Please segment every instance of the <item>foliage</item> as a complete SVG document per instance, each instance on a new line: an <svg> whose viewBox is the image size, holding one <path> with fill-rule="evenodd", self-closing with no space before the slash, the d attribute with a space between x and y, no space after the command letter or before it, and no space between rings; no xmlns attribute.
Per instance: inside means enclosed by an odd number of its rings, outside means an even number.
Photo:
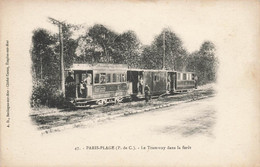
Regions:
<svg viewBox="0 0 260 167"><path fill-rule="evenodd" d="M31 106L34 107L46 106L51 107L60 107L64 104L65 100L63 97L63 96L56 86L55 85L49 84L51 80L52 79L46 78L45 79L41 79L37 81L34 81L33 86L32 94L31 99Z"/></svg>
<svg viewBox="0 0 260 167"><path fill-rule="evenodd" d="M60 47L59 38L58 34L52 34L48 31L44 29L37 29L33 32L31 53L32 65L33 89L31 99L31 105L34 106L43 105L52 106L56 106L63 101L60 94L59 89L60 75ZM77 45L77 40L72 39L73 30L73 26L64 23L62 27L63 40L64 46L64 64L65 68L70 66L73 63L76 56L75 52Z"/></svg>
<svg viewBox="0 0 260 167"><path fill-rule="evenodd" d="M102 63L106 62L120 64L127 64L131 67L136 67L140 65L138 63L140 59L140 52L141 44L135 33L132 31L128 31L124 33L120 34L116 33L102 25L96 24L87 31L84 35L79 38L78 46L76 51L78 56L77 60L78 62L97 63Z"/></svg>
<svg viewBox="0 0 260 167"><path fill-rule="evenodd" d="M200 85L205 84L211 82L215 82L216 80L216 74L218 66L218 60L215 54L216 49L214 44L213 43L209 41L205 41L201 46L199 51L196 51L191 54L190 55L188 59L187 68L187 70L196 72L197 75L199 79L198 80Z"/></svg>
<svg viewBox="0 0 260 167"><path fill-rule="evenodd" d="M81 62L86 62L92 64L95 62L99 62L100 59L102 54L103 50L101 46L97 45L93 42L93 40L90 36L86 35L85 36L81 36L78 40L78 45L76 51L77 56L76 58L76 62L83 63Z"/></svg>
<svg viewBox="0 0 260 167"><path fill-rule="evenodd" d="M88 29L84 29L84 34L74 38L73 36L81 27L78 25L74 25L63 22L62 25L62 33L64 53L64 66L67 68L74 63L88 63L92 64L97 63L105 63L126 64L132 68L159 69L163 69L163 58L165 53L165 68L170 70L183 71L195 71L199 78L199 84L203 84L215 81L218 62L215 53L216 49L213 43L209 41L205 41L201 46L199 50L189 54L184 47L182 41L171 29L167 28L163 29L161 33L155 37L153 42L149 45L143 46L134 31L128 31L121 33L117 33L101 24L96 24ZM33 90L31 98L31 104L34 108L40 105L45 105L53 107L58 106L64 103L64 99L59 90L60 78L60 43L59 34L53 34L46 30L41 28L35 30L33 33L31 54L32 64Z"/></svg>
<svg viewBox="0 0 260 167"><path fill-rule="evenodd" d="M181 39L173 32L168 28L169 29L164 29L159 35L155 37L155 39L151 45L149 46L144 47L142 54L144 64L144 68L153 69L162 69L163 67L163 63L164 49L165 51L165 68L168 69L182 70L184 65L183 63L182 63L185 58L187 54L187 52L184 48Z"/></svg>
<svg viewBox="0 0 260 167"><path fill-rule="evenodd" d="M128 64L128 66L133 68L137 68L140 66L141 56L141 44L134 31L127 31L117 36L117 37L114 41L114 46L113 46L115 51L113 55L112 56L113 61L114 59L114 63L119 63Z"/></svg>
<svg viewBox="0 0 260 167"><path fill-rule="evenodd" d="M216 74L218 66L218 61L215 55L216 48L214 44L210 41L206 41L201 45L200 50L189 54L183 46L181 39L174 33L169 29L164 29L159 35L155 37L155 39L151 45L145 46L143 48L142 54L143 64L143 68L152 69L163 69L163 61L164 47L165 49L165 68L178 71L188 71L195 72L199 79L199 83L200 85L216 81Z"/></svg>
<svg viewBox="0 0 260 167"><path fill-rule="evenodd" d="M33 72L35 73L35 77L41 79L45 77L50 70L49 71L48 66L51 68L55 68L52 66L50 66L52 62L54 62L53 56L49 56L53 54L55 46L55 38L47 31L43 29L38 29L33 32L34 34L32 38L33 45L32 47L31 56L33 64Z"/></svg>
<svg viewBox="0 0 260 167"><path fill-rule="evenodd" d="M118 35L114 32L102 25L98 24L95 25L89 29L88 34L88 36L92 38L94 44L95 44L101 47L102 49L102 53L101 60L99 61L104 62L110 62L111 60L111 56L113 53L113 43L116 38Z"/></svg>

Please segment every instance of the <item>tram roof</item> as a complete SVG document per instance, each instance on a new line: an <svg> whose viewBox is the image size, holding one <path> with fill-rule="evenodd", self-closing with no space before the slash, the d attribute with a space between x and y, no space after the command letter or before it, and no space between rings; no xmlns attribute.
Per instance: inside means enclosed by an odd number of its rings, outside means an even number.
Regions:
<svg viewBox="0 0 260 167"><path fill-rule="evenodd" d="M138 69L134 68L130 68L127 70L134 71L169 71L176 72L173 70L159 69Z"/></svg>
<svg viewBox="0 0 260 167"><path fill-rule="evenodd" d="M80 70L78 71L83 70L98 70L105 69L110 70L108 69L121 70L127 70L128 68L129 67L125 64L107 64L99 63L97 64L74 64L68 69L66 70L71 70L75 71Z"/></svg>
<svg viewBox="0 0 260 167"><path fill-rule="evenodd" d="M122 70L139 71L152 71L156 72L161 71L178 72L185 73L193 73L195 72L181 71L172 70L162 69L142 69L132 68L128 68L127 64L110 64L106 63L88 64L79 64L75 63L69 68L65 70L72 71L77 71L94 70L105 70L103 69L110 70Z"/></svg>
<svg viewBox="0 0 260 167"><path fill-rule="evenodd" d="M185 73L193 73L195 72L183 71L179 71L167 69L142 69L130 68L127 70L132 71L139 71L137 72L145 71L149 71L154 72L163 71L167 72L165 71L170 72Z"/></svg>

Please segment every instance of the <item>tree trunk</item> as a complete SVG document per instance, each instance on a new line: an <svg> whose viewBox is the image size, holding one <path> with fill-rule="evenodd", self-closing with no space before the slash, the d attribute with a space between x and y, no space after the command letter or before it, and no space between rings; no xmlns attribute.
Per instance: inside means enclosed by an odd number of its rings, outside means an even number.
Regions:
<svg viewBox="0 0 260 167"><path fill-rule="evenodd" d="M42 74L43 76L43 72L42 61L42 54L40 57L40 78L43 79Z"/></svg>
<svg viewBox="0 0 260 167"><path fill-rule="evenodd" d="M63 94L64 97L65 95L65 81L64 70L64 66L63 62L64 64L63 51L63 41L62 37L63 39L62 34L62 26L63 25L59 24L59 29L60 45L60 71L61 81L60 79L61 90Z"/></svg>

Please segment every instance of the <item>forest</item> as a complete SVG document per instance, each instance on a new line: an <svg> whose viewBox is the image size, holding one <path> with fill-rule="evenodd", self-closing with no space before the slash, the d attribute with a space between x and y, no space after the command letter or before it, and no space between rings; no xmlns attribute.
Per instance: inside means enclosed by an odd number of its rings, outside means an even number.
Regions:
<svg viewBox="0 0 260 167"><path fill-rule="evenodd" d="M63 22L62 27L63 50L64 56L64 64L65 68L69 68L74 63L86 63L90 64L101 63L127 64L129 68L154 69L163 69L163 56L165 53L165 68L170 70L195 72L199 79L198 81L199 85L210 83L216 81L216 74L218 66L218 60L216 54L216 48L213 42L209 41L204 41L196 51L189 53L183 44L183 42L174 31L169 28L162 29L161 33L156 36L150 45L143 45L134 31L129 30L122 33L118 33L107 27L101 24L96 24L87 28L80 25L75 25ZM44 106L55 107L59 106L64 100L59 88L60 82L60 49L59 34L51 32L42 28L38 28L33 31L32 42L32 46L30 51L32 63L32 70L33 86L31 100L31 106L36 107L42 105Z"/></svg>

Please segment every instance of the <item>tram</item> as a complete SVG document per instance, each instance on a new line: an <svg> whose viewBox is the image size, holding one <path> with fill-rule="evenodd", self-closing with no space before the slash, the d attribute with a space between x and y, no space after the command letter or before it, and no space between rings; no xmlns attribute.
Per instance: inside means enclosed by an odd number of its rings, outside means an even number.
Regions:
<svg viewBox="0 0 260 167"><path fill-rule="evenodd" d="M66 74L67 76L65 84L65 94L67 99L72 103L74 107L78 108L89 107L93 105L105 105L111 103L119 103L125 100L129 100L137 98L144 98L144 90L145 86L149 86L151 96L156 96L164 94L173 94L177 92L184 92L195 88L195 82L194 78L195 74L192 72L182 72L167 70L134 69L129 68L124 64L104 64L100 63L95 65L87 64L73 64L70 69L66 69Z"/></svg>

